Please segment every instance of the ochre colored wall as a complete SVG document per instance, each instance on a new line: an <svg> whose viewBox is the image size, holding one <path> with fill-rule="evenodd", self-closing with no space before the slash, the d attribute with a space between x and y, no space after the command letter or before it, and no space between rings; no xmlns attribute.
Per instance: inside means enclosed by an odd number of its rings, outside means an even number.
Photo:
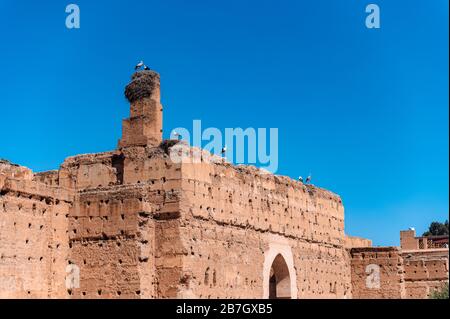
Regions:
<svg viewBox="0 0 450 319"><path fill-rule="evenodd" d="M353 298L398 298L419 299L428 298L434 290L442 288L445 282L448 282L448 249L428 249L426 250L404 251L396 247L371 247L369 248L355 248L350 250L351 258L351 273L353 293ZM375 287L367 282L371 277L370 265L375 265L379 266L380 272L380 283L379 287Z"/></svg>
<svg viewBox="0 0 450 319"><path fill-rule="evenodd" d="M292 255L292 268L296 289L292 294L300 298L351 298L350 273L350 266L348 254L344 247L344 210L340 198L333 193L283 177L266 174L254 168L242 166L237 167L224 163L201 163L182 163L183 194L181 205L181 214L184 226L181 233L182 243L189 250L183 260L183 271L188 279L179 296L238 298L241 297L260 298L264 296L264 280L263 265L272 245L279 246L280 250Z"/></svg>
<svg viewBox="0 0 450 319"><path fill-rule="evenodd" d="M41 180L51 183L52 178L40 178L43 176L36 176L28 169L0 162L0 298L60 298L65 297L65 268L67 257L69 253L68 228L68 213L73 202L73 197L71 193L63 189L45 184Z"/></svg>

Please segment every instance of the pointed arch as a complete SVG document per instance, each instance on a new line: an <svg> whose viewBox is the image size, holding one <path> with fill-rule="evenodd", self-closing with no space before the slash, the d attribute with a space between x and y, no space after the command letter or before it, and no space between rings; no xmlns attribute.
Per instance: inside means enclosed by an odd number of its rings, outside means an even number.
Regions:
<svg viewBox="0 0 450 319"><path fill-rule="evenodd" d="M263 280L263 298L288 298L297 299L297 283L296 272L294 267L292 251L290 246L277 238L270 238L269 249L264 253Z"/></svg>

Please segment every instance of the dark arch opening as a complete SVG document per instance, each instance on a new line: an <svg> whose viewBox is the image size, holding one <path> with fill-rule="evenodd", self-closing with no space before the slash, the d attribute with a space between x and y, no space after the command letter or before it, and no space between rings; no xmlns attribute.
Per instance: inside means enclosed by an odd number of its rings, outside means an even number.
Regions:
<svg viewBox="0 0 450 319"><path fill-rule="evenodd" d="M290 276L288 267L284 259L280 253L275 258L273 262L270 270L269 285L269 299L291 299L291 295Z"/></svg>

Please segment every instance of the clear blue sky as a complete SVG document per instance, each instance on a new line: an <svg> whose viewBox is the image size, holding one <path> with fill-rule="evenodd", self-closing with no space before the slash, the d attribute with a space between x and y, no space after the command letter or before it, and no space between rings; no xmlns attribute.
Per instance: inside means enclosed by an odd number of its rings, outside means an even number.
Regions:
<svg viewBox="0 0 450 319"><path fill-rule="evenodd" d="M279 127L279 174L297 177L312 172L315 185L327 188L341 195L346 209L346 233L371 238L378 245L398 245L399 230L414 226L421 233L432 220L446 220L449 211L448 32L448 0L293 1L172 1L112 1L72 0L81 8L81 30L68 30L65 26L65 8L69 1L40 1L0 0L0 135L0 156L38 171L56 169L66 156L114 149L121 134L121 119L128 117L129 107L122 94L135 63L142 58L162 75L165 133L178 126L190 128L194 119L201 119L204 127ZM381 10L381 30L370 30L365 27L365 5L377 3Z"/></svg>

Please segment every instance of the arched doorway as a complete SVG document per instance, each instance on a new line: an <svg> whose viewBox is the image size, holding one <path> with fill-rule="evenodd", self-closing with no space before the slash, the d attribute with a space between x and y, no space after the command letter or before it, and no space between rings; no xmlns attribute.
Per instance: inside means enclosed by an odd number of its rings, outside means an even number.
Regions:
<svg viewBox="0 0 450 319"><path fill-rule="evenodd" d="M285 260L281 254L278 254L273 261L271 267L270 271L269 284L269 299L291 299L291 280L288 267Z"/></svg>

